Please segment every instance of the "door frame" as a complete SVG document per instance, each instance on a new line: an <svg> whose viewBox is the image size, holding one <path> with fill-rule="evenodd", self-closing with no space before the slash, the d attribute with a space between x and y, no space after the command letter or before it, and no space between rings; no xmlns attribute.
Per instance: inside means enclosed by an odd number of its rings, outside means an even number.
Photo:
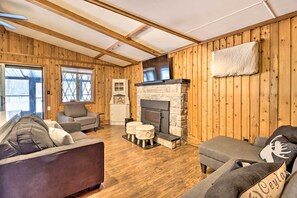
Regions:
<svg viewBox="0 0 297 198"><path fill-rule="evenodd" d="M5 69L6 65L18 67L29 68L42 68L43 84L43 95L42 93L44 100L44 118L42 119L48 119L48 112L47 108L48 104L48 98L46 97L47 95L46 93L48 92L47 87L48 82L46 69L47 69L47 65L35 65L27 64L17 63L13 63L6 61L1 61L0 64L1 65L3 64ZM5 73L4 75L4 82L5 80ZM5 92L5 87L4 89L4 94ZM1 83L2 85L2 82Z"/></svg>

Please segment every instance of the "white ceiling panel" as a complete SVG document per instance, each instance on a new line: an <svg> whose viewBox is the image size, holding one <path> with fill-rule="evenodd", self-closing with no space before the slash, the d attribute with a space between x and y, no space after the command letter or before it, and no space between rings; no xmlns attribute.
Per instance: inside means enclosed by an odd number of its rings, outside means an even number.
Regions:
<svg viewBox="0 0 297 198"><path fill-rule="evenodd" d="M297 10L297 0L268 0L268 3L276 15L279 16L284 15L284 14L292 12Z"/></svg>
<svg viewBox="0 0 297 198"><path fill-rule="evenodd" d="M135 60L140 61L152 58L155 57L152 55L147 53L130 46L125 44L122 45L114 50L113 52L120 54L127 57L131 58Z"/></svg>
<svg viewBox="0 0 297 198"><path fill-rule="evenodd" d="M58 5L84 17L89 19L114 31L124 35L128 34L131 30L135 29L142 24L142 23L123 16L110 11L99 7L90 3L80 0L73 1L67 0L49 0L52 2Z"/></svg>
<svg viewBox="0 0 297 198"><path fill-rule="evenodd" d="M136 37L135 40L145 45L164 53L164 52L168 52L181 47L191 44L192 42L173 35L155 28L149 28L149 29L143 32Z"/></svg>
<svg viewBox="0 0 297 198"><path fill-rule="evenodd" d="M18 29L14 31L13 32L27 36L38 40L42 41L46 40L47 43L70 50L76 52L86 55L94 57L94 56L98 55L98 52L80 46L51 36L36 31L10 22L13 25Z"/></svg>
<svg viewBox="0 0 297 198"><path fill-rule="evenodd" d="M204 40L208 39L228 33L257 23L267 20L272 18L270 14L263 4L259 4L259 5L252 7L241 12L239 12L231 16L225 18L221 20L188 33L191 36L196 38L200 40Z"/></svg>
<svg viewBox="0 0 297 198"><path fill-rule="evenodd" d="M105 56L100 57L100 61L101 60L115 64L121 66L126 66L131 64L131 63L115 58L107 55L103 55Z"/></svg>
<svg viewBox="0 0 297 198"><path fill-rule="evenodd" d="M1 2L0 9L6 12L20 14L28 17L29 21L30 22L69 36L76 39L95 45L99 47L106 48L112 44L117 41L117 40L100 33L85 26L79 24L73 21L61 16L28 2L24 1L14 0L7 1Z"/></svg>
<svg viewBox="0 0 297 198"><path fill-rule="evenodd" d="M126 10L171 28L177 30L181 32L186 32L194 28L198 27L216 19L251 5L256 3L261 0L186 0L151 0L147 1L133 0L127 0L123 1L115 0L105 0L105 1L118 7Z"/></svg>

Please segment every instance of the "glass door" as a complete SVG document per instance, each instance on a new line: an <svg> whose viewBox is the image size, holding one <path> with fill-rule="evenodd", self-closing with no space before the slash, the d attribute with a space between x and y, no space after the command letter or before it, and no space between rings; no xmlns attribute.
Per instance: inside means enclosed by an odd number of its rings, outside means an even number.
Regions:
<svg viewBox="0 0 297 198"><path fill-rule="evenodd" d="M5 106L6 114L10 117L18 113L21 113L21 115L25 115L29 114L34 113L43 118L44 116L43 79L43 69L38 67L26 67L10 65L6 65L5 70Z"/></svg>

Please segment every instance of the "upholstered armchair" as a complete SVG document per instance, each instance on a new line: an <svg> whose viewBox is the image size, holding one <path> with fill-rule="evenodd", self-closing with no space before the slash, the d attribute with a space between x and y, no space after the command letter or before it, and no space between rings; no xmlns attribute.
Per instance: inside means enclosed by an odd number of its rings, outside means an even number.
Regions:
<svg viewBox="0 0 297 198"><path fill-rule="evenodd" d="M76 122L81 124L81 130L93 129L96 130L99 126L100 128L100 118L99 113L95 113L88 111L84 105L80 104L66 104L68 105L64 105L64 112L59 112L58 115L58 121L59 123L63 123Z"/></svg>

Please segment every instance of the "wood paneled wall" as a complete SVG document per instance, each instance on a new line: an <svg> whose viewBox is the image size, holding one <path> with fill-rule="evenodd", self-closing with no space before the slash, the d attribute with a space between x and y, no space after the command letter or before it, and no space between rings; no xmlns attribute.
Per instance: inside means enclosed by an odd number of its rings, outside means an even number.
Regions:
<svg viewBox="0 0 297 198"><path fill-rule="evenodd" d="M51 94L45 97L46 106L50 106L51 110L46 113L46 117L52 119L56 119L58 111L63 111L63 107L59 100L59 95L61 91L61 86L59 82L59 65L65 65L77 67L95 68L95 76L96 100L94 104L88 104L87 107L90 111L105 113L100 119L109 120L109 104L111 96L111 82L112 78L122 78L123 76L124 69L119 67L105 66L105 62L65 49L43 42L18 34L4 31L5 32L0 32L0 63L7 63L19 65L24 65L41 66L44 68L45 80L45 91L49 90Z"/></svg>
<svg viewBox="0 0 297 198"><path fill-rule="evenodd" d="M188 117L188 140L190 144L196 145L203 141L210 139L216 136L221 135L240 139L247 138L251 141L257 136L269 136L278 126L285 125L297 125L297 17L267 25L224 38L184 49L170 54L173 58L174 66L173 70L175 79L182 78L186 78L191 80L188 103L189 108ZM212 78L210 68L212 51L230 47L252 41L256 41L260 42L260 52L259 73L251 76L243 76L219 78ZM131 82L142 82L141 69L141 65L126 68L124 72ZM131 90L132 114L135 119L136 109L135 88L132 83Z"/></svg>

